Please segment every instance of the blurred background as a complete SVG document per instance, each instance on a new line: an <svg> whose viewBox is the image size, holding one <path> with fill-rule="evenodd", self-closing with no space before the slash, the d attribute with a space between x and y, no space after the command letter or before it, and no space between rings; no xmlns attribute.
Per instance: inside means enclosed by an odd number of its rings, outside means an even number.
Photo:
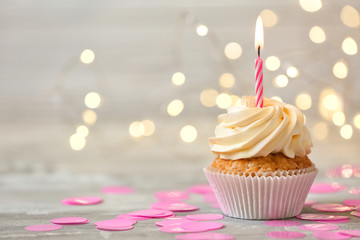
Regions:
<svg viewBox="0 0 360 240"><path fill-rule="evenodd" d="M327 168L338 165L359 163L360 144L360 69L358 45L360 40L360 5L357 0L329 1L314 0L268 1L167 1L163 0L143 1L138 0L124 1L20 1L1 0L0 5L0 174L1 189L6 196L1 201L20 209L28 208L24 203L21 208L15 200L31 191L64 191L57 196L60 200L65 191L78 191L77 187L86 185L88 190L106 183L116 183L132 185L144 190L188 185L198 182L206 182L201 169L215 158L209 149L207 138L213 136L218 114L224 113L229 106L236 105L240 95L254 95L254 62L257 56L254 46L255 22L260 14L264 23L264 49L261 54L264 61L264 95L298 106L306 114L306 123L311 132L314 143L313 151L310 157L320 168L320 174L326 174ZM360 170L351 167L342 177L360 177ZM1 211L10 211L8 206Z"/></svg>

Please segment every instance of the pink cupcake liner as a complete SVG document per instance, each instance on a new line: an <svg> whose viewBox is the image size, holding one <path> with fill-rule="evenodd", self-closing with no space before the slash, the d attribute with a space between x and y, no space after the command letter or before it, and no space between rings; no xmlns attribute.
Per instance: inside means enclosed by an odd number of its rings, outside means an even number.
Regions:
<svg viewBox="0 0 360 240"><path fill-rule="evenodd" d="M223 172L210 166L204 168L204 172L215 194L221 209L224 214L230 217L245 219L281 219L293 217L299 214L302 209L307 196L318 171L314 165L309 168L297 170L281 171L262 173L253 172L245 175L241 173L232 174Z"/></svg>

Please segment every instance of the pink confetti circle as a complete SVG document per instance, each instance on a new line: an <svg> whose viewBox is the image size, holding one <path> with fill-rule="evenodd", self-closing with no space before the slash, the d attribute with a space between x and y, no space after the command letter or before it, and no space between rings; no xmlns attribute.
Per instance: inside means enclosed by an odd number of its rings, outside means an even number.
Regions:
<svg viewBox="0 0 360 240"><path fill-rule="evenodd" d="M85 218L81 217L62 217L60 218L53 219L52 218L51 223L63 225L69 225L84 224L89 223L89 220Z"/></svg>
<svg viewBox="0 0 360 240"><path fill-rule="evenodd" d="M174 238L177 240L234 240L235 238L236 237L231 235L220 233L206 232L204 233L191 233L182 235L178 235Z"/></svg>
<svg viewBox="0 0 360 240"><path fill-rule="evenodd" d="M343 185L336 183L319 183L317 184L313 184L310 189L310 193L315 193L319 194L332 193L345 190L347 187Z"/></svg>
<svg viewBox="0 0 360 240"><path fill-rule="evenodd" d="M179 212L194 211L200 209L196 206L190 205L186 203L180 202L157 202L153 204L152 203L151 208L156 209L162 209L171 211L175 212Z"/></svg>
<svg viewBox="0 0 360 240"><path fill-rule="evenodd" d="M306 236L304 233L292 231L272 231L274 232L269 232L265 235L272 238L283 239L293 239L302 238Z"/></svg>
<svg viewBox="0 0 360 240"><path fill-rule="evenodd" d="M212 203L216 203L218 202L214 193L210 193L203 195L203 198L205 202Z"/></svg>
<svg viewBox="0 0 360 240"><path fill-rule="evenodd" d="M351 216L352 215L360 218L360 211L355 211L351 212Z"/></svg>
<svg viewBox="0 0 360 240"><path fill-rule="evenodd" d="M305 207L311 206L317 204L317 201L311 200L306 200L304 204L304 208Z"/></svg>
<svg viewBox="0 0 360 240"><path fill-rule="evenodd" d="M323 204L317 204L312 206L315 210L325 212L345 212L352 211L353 209L353 207L346 206L342 204L332 203L327 203Z"/></svg>
<svg viewBox="0 0 360 240"><path fill-rule="evenodd" d="M201 194L202 195L210 193L213 193L213 191L210 185L206 184L198 184L200 185L195 185L190 188L189 191L193 193Z"/></svg>
<svg viewBox="0 0 360 240"><path fill-rule="evenodd" d="M357 208L358 207L360 207L360 199L347 199L343 201L343 203L344 205Z"/></svg>
<svg viewBox="0 0 360 240"><path fill-rule="evenodd" d="M163 218L173 216L174 214L173 212L168 210L154 209L147 209L145 210L140 210L129 213L130 216L139 216L144 217L159 218Z"/></svg>
<svg viewBox="0 0 360 240"><path fill-rule="evenodd" d="M320 223L333 224L346 223L350 221L350 218L346 218L348 219L344 219L328 220L314 220L314 222Z"/></svg>
<svg viewBox="0 0 360 240"><path fill-rule="evenodd" d="M319 239L330 240L341 240L350 239L351 237L352 236L344 235L343 235L337 232L323 231L314 231L313 234L313 236Z"/></svg>
<svg viewBox="0 0 360 240"><path fill-rule="evenodd" d="M155 223L157 226L164 227L168 227L179 226L183 224L184 223L189 223L194 222L194 221L187 219L181 219L177 220L167 220L159 221Z"/></svg>
<svg viewBox="0 0 360 240"><path fill-rule="evenodd" d="M69 198L62 200L62 203L66 205L91 205L98 204L102 202L102 199L99 197L91 196L93 197L77 197Z"/></svg>
<svg viewBox="0 0 360 240"><path fill-rule="evenodd" d="M301 225L301 222L300 221L288 220L268 220L270 221L265 221L264 224L269 226L278 227L283 227L296 226Z"/></svg>
<svg viewBox="0 0 360 240"><path fill-rule="evenodd" d="M337 233L344 235L355 237L360 238L360 230L339 230L341 231L337 231Z"/></svg>
<svg viewBox="0 0 360 240"><path fill-rule="evenodd" d="M180 201L187 200L189 197L188 193L183 191L177 191L173 190L175 191L167 191L157 192L155 193L155 197L160 201Z"/></svg>
<svg viewBox="0 0 360 240"><path fill-rule="evenodd" d="M325 220L329 221L329 220L333 221L334 220L338 220L349 219L349 217L347 216L330 215L322 214L318 214L309 213L305 214L300 214L296 216L296 218L304 220L311 220L309 221L316 220Z"/></svg>
<svg viewBox="0 0 360 240"><path fill-rule="evenodd" d="M130 226L97 226L95 227L99 230L110 231L123 231L130 230L134 228L131 224Z"/></svg>
<svg viewBox="0 0 360 240"><path fill-rule="evenodd" d="M61 229L62 227L61 225L51 224L42 224L38 225L34 225L25 227L25 230L32 231L40 232L47 231L53 231Z"/></svg>
<svg viewBox="0 0 360 240"><path fill-rule="evenodd" d="M188 215L185 217L191 220L204 221L206 221L219 220L224 218L225 217L221 214L190 214L192 215Z"/></svg>
<svg viewBox="0 0 360 240"><path fill-rule="evenodd" d="M218 222L192 222L190 223L184 223L180 225L180 229L181 228L188 231L199 231L197 232L205 231L221 229L224 225L222 223Z"/></svg>
<svg viewBox="0 0 360 240"><path fill-rule="evenodd" d="M331 224L306 224L298 227L302 230L313 231L328 231L335 230L339 228L337 225Z"/></svg>
<svg viewBox="0 0 360 240"><path fill-rule="evenodd" d="M132 219L138 221L151 219L151 217L136 216L132 216L128 214L121 214L116 217L117 218L125 218Z"/></svg>
<svg viewBox="0 0 360 240"><path fill-rule="evenodd" d="M165 220L174 220L187 219L185 216L173 216L169 217L163 219Z"/></svg>
<svg viewBox="0 0 360 240"><path fill-rule="evenodd" d="M130 187L118 186L106 186L108 187L103 187L101 190L102 193L109 194L126 194L133 193L134 191L134 189Z"/></svg>
<svg viewBox="0 0 360 240"><path fill-rule="evenodd" d="M120 227L131 226L137 223L136 222L136 221L132 219L118 218L117 219L103 220L104 221L95 222L94 225L98 227L100 226L109 227Z"/></svg>
<svg viewBox="0 0 360 240"><path fill-rule="evenodd" d="M171 226L167 227L162 227L158 228L158 231L169 233L183 233L196 232L198 231L194 231L186 230L183 229L179 226Z"/></svg>

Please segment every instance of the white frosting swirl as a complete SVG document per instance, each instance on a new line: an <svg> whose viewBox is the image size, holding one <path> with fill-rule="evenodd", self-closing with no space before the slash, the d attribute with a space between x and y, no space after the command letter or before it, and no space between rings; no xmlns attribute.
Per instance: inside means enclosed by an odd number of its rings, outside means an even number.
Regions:
<svg viewBox="0 0 360 240"><path fill-rule="evenodd" d="M304 124L304 116L300 110L293 105L287 104L271 99L264 98L264 108L255 107L255 97L251 96L244 96L241 100L240 106L229 108L227 114L222 114L218 117L220 124L216 127L215 132L216 137L209 138L211 151L219 155L223 159L229 159L233 160L254 157L266 156L271 153L276 153L280 152L291 159L297 156L304 156L308 154L312 145L311 138L308 130Z"/></svg>

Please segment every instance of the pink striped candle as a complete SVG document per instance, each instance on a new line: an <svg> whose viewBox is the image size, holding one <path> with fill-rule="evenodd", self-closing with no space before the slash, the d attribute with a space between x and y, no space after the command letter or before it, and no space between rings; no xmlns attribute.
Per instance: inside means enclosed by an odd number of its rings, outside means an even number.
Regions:
<svg viewBox="0 0 360 240"><path fill-rule="evenodd" d="M255 62L255 89L256 99L255 106L258 107L263 107L263 59L260 58L260 51L263 46L263 26L262 21L260 16L259 16L256 23L255 43L255 47L258 53L258 57Z"/></svg>

